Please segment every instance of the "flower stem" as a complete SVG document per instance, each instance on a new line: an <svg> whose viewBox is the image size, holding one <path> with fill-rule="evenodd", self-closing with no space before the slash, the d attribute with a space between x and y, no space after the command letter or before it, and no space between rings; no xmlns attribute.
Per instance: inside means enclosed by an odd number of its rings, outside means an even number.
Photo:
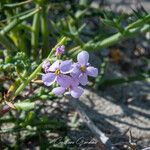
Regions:
<svg viewBox="0 0 150 150"><path fill-rule="evenodd" d="M23 5L27 4L33 1L34 0L28 0L26 1L17 3L9 4L5 4L4 7L14 8L15 7L19 7Z"/></svg>
<svg viewBox="0 0 150 150"><path fill-rule="evenodd" d="M124 40L124 39L133 37L141 33L141 34L146 32L150 30L150 26L149 24L145 24L143 27L139 27L127 30L126 32L125 30L125 34L120 33L120 32L115 34L112 36L103 40L103 41L95 43L88 42L88 43L84 45L83 49L89 50L100 49L111 46Z"/></svg>
<svg viewBox="0 0 150 150"><path fill-rule="evenodd" d="M129 25L128 26L126 29L129 29L141 26L144 24L146 24L150 23L150 14L148 14L148 15L141 19L140 19L137 21Z"/></svg>
<svg viewBox="0 0 150 150"><path fill-rule="evenodd" d="M110 37L107 38L102 41L95 43L91 42L91 41L84 45L83 49L89 50L100 49L110 46L111 46L124 40L124 39L133 37L139 34L142 34L148 32L146 31L150 31L150 15L146 15L146 16L141 19L140 19L135 22L130 24L125 28L123 33L119 33L121 32L115 34Z"/></svg>
<svg viewBox="0 0 150 150"><path fill-rule="evenodd" d="M14 28L23 21L29 18L41 10L40 6L39 8L38 8L27 14L23 16L16 18L11 22L9 22L11 23L2 30L0 32L1 35L5 35L6 34Z"/></svg>
<svg viewBox="0 0 150 150"><path fill-rule="evenodd" d="M38 55L37 51L38 49L38 45L39 35L39 31L40 17L40 13L39 12L35 14L33 20L32 30L34 31L32 31L31 40L32 50L34 59L36 60ZM38 8L38 6L39 8L38 3L36 7Z"/></svg>
<svg viewBox="0 0 150 150"><path fill-rule="evenodd" d="M0 33L0 42L7 50L12 51L10 50L16 51L17 49L17 47L12 43L11 43L5 35L1 35Z"/></svg>
<svg viewBox="0 0 150 150"><path fill-rule="evenodd" d="M42 6L41 19L41 30L43 38L42 37L43 41L42 52L42 56L43 58L46 57L46 56L48 53L49 46L48 41L49 41L48 36L49 31L48 33L49 29L48 31L47 17L46 8L45 6Z"/></svg>

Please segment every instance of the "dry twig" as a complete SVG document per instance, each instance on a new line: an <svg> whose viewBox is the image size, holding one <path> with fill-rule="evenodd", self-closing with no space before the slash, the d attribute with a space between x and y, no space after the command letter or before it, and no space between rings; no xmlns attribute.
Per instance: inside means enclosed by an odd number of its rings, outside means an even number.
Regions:
<svg viewBox="0 0 150 150"><path fill-rule="evenodd" d="M74 108L75 106L75 110L76 108L78 112L83 121L88 127L92 132L98 140L100 144L102 150L118 150L118 148L114 147L109 138L100 130L98 128L92 121L88 116L85 111L81 108L77 100L69 96L67 96L67 97L71 103Z"/></svg>

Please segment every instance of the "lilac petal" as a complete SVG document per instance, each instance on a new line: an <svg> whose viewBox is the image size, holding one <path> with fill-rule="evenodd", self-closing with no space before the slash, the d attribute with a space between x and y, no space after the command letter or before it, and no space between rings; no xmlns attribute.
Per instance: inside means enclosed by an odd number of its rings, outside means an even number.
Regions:
<svg viewBox="0 0 150 150"><path fill-rule="evenodd" d="M79 83L79 82L78 78L73 78L72 76L71 81L71 87L74 88L78 87Z"/></svg>
<svg viewBox="0 0 150 150"><path fill-rule="evenodd" d="M45 73L48 73L49 71L50 64L49 60L45 59L47 60L44 60L43 64L42 62L42 68L44 69Z"/></svg>
<svg viewBox="0 0 150 150"><path fill-rule="evenodd" d="M98 74L98 69L94 67L87 67L87 75L94 77L96 77Z"/></svg>
<svg viewBox="0 0 150 150"><path fill-rule="evenodd" d="M62 54L64 54L65 50L65 46L63 44L60 48Z"/></svg>
<svg viewBox="0 0 150 150"><path fill-rule="evenodd" d="M50 63L47 59L43 61L45 62L42 63L42 68L44 69L50 67Z"/></svg>
<svg viewBox="0 0 150 150"><path fill-rule="evenodd" d="M79 77L79 81L82 85L86 85L88 81L87 76L87 74L83 73L85 74L81 74Z"/></svg>
<svg viewBox="0 0 150 150"><path fill-rule="evenodd" d="M60 66L60 69L62 73L69 73L72 69L72 61L70 60L65 60L67 61L63 61Z"/></svg>
<svg viewBox="0 0 150 150"><path fill-rule="evenodd" d="M71 83L72 87L77 87L79 85L79 81L78 80L74 80L72 84Z"/></svg>
<svg viewBox="0 0 150 150"><path fill-rule="evenodd" d="M55 55L58 56L62 54L64 54L65 50L65 46L63 45L60 47L56 48L56 50Z"/></svg>
<svg viewBox="0 0 150 150"><path fill-rule="evenodd" d="M83 88L82 88L78 86L78 87L71 90L70 92L71 96L75 98L79 98L83 93L84 92Z"/></svg>
<svg viewBox="0 0 150 150"><path fill-rule="evenodd" d="M42 77L42 80L46 86L48 86L52 85L55 81L56 76L55 75L54 73L46 73L48 74L44 74Z"/></svg>
<svg viewBox="0 0 150 150"><path fill-rule="evenodd" d="M64 94L65 90L65 88L61 87L57 87L53 89L52 92L57 96Z"/></svg>
<svg viewBox="0 0 150 150"><path fill-rule="evenodd" d="M77 57L77 59L79 63L79 64L83 65L86 65L88 63L89 57L89 53L85 51L83 51L79 53Z"/></svg>
<svg viewBox="0 0 150 150"><path fill-rule="evenodd" d="M60 61L58 60L52 64L49 69L49 71L55 72L54 71L59 68Z"/></svg>
<svg viewBox="0 0 150 150"><path fill-rule="evenodd" d="M70 86L71 82L71 78L69 76L61 74L61 75L57 77L57 81L60 86L66 88L68 88Z"/></svg>
<svg viewBox="0 0 150 150"><path fill-rule="evenodd" d="M76 64L74 64L73 67L72 71L70 73L71 76L75 78L78 78L81 73L80 66Z"/></svg>

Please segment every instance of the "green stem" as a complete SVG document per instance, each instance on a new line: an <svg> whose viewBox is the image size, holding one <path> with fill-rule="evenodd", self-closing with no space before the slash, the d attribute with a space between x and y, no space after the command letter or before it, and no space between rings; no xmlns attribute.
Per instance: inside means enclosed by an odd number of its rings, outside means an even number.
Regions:
<svg viewBox="0 0 150 150"><path fill-rule="evenodd" d="M2 30L0 32L1 35L5 35L6 34L19 24L23 21L29 18L41 10L41 8L37 8L39 9L36 9L30 13L27 14L23 16L19 17L15 19L7 26Z"/></svg>
<svg viewBox="0 0 150 150"><path fill-rule="evenodd" d="M39 33L40 18L40 13L39 12L35 14L33 20L32 31L33 29L31 37L31 43L33 52L33 56L36 61L38 54L37 52L38 48ZM38 8L40 6L37 5L36 7Z"/></svg>
<svg viewBox="0 0 150 150"><path fill-rule="evenodd" d="M23 2L10 4L5 4L4 7L8 7L11 8L15 7L19 7L23 5L27 4L33 1L34 0L28 0Z"/></svg>
<svg viewBox="0 0 150 150"><path fill-rule="evenodd" d="M23 23L22 24L18 26L18 30L26 29L24 30L31 32L33 31L31 26L29 24Z"/></svg>
<svg viewBox="0 0 150 150"><path fill-rule="evenodd" d="M30 9L26 11L22 12L21 12L18 14L16 14L12 16L10 16L10 13L9 15L7 11L6 10L7 15L7 19L1 20L0 19L0 23L5 22L10 23L10 21L11 21L17 18L21 17L30 13L34 11L36 9L34 8L32 9ZM8 21L9 18L9 22Z"/></svg>
<svg viewBox="0 0 150 150"><path fill-rule="evenodd" d="M41 30L43 38L42 37L43 41L42 51L42 55L43 59L48 53L49 47L48 41L49 43L48 34L49 33L48 30L47 17L46 8L44 5L42 10L41 17Z"/></svg>
<svg viewBox="0 0 150 150"><path fill-rule="evenodd" d="M12 98L14 99L17 95L18 96L29 83L30 81L34 79L37 75L39 72L40 74L42 64L42 62L34 71L27 79L27 80L22 83L15 92ZM63 38L62 39L51 51L47 58L47 59L51 59L50 58L58 46L63 45L67 40L67 38L65 37Z"/></svg>
<svg viewBox="0 0 150 150"><path fill-rule="evenodd" d="M7 50L12 51L10 50L16 51L17 49L17 47L12 43L11 43L5 35L1 35L0 33L0 42Z"/></svg>
<svg viewBox="0 0 150 150"><path fill-rule="evenodd" d="M142 34L148 31L150 31L150 23L149 25L150 19L150 15L148 15L146 16L141 19L140 19L133 23L128 25L124 30L124 33L120 33L120 32L115 34L110 37L107 38L100 42L94 43L90 41L86 44L84 45L83 49L91 50L96 49L100 49L111 46L124 40L124 39L133 37L139 34Z"/></svg>
<svg viewBox="0 0 150 150"><path fill-rule="evenodd" d="M146 24L150 23L150 14L144 17L145 18L140 19L137 21L129 25L128 26L126 29L129 29L141 26L144 24Z"/></svg>
<svg viewBox="0 0 150 150"><path fill-rule="evenodd" d="M147 24L145 25L141 28L137 28L139 27L133 29L129 29L125 34L120 33L116 33L116 34L108 38L107 38L100 42L94 43L88 42L88 43L84 45L83 49L89 50L100 49L111 46L124 40L124 39L133 37L139 34L142 34L150 30L150 25Z"/></svg>

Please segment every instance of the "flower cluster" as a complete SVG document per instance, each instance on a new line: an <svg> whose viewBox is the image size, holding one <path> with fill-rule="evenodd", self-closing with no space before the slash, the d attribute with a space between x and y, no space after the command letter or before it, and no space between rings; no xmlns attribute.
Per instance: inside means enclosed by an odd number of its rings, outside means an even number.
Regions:
<svg viewBox="0 0 150 150"><path fill-rule="evenodd" d="M42 79L44 83L46 86L50 86L55 83L59 84L57 85L59 86L55 88L51 91L57 96L63 95L65 92L69 92L73 98L78 98L82 95L84 91L82 87L80 86L85 86L88 82L88 76L96 77L98 74L98 70L89 64L91 63L87 62L89 61L89 56L88 52L84 51L83 51L78 54L76 63L72 62L72 60L67 60L63 61L61 60L57 60L51 65L49 61L47 60L44 61L42 66L45 72L45 74L43 74ZM58 48L57 47L55 55L60 55L64 54L64 46L62 46Z"/></svg>

